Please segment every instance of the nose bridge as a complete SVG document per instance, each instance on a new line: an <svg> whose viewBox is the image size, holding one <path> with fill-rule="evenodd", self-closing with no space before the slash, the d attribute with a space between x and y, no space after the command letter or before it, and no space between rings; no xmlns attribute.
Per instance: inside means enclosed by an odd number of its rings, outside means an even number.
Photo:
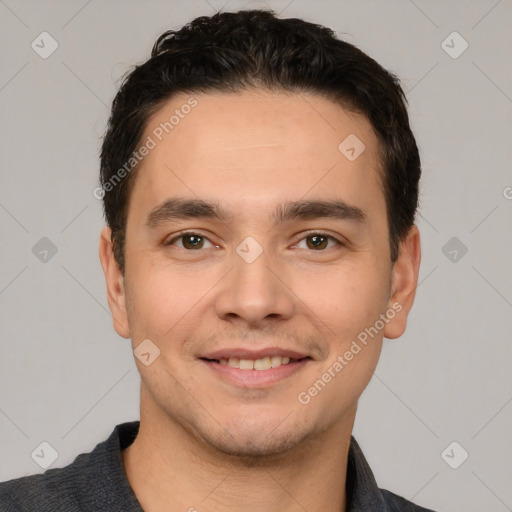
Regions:
<svg viewBox="0 0 512 512"><path fill-rule="evenodd" d="M247 237L236 249L232 256L232 270L225 281L216 301L216 308L218 316L222 318L240 318L251 324L257 324L272 318L282 319L291 317L295 309L293 295L283 281L277 277L283 274L283 270L276 259L253 238Z"/></svg>

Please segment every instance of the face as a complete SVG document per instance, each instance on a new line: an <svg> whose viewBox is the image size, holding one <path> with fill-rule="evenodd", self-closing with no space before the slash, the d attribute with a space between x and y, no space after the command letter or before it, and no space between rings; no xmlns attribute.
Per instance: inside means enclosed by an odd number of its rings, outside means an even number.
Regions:
<svg viewBox="0 0 512 512"><path fill-rule="evenodd" d="M107 281L109 301L118 334L131 338L134 350L146 339L146 363L135 358L141 377L141 415L158 425L177 427L213 449L237 455L266 455L280 453L329 432L351 430L358 398L367 385L376 366L384 337L401 336L414 295L419 263L419 238L413 227L394 266L390 262L389 236L377 138L365 117L350 112L321 96L247 91L239 95L216 93L174 96L150 119L142 140L155 142L140 166L130 197L126 234L124 277L114 263L108 228L102 234L100 254ZM179 110L179 119L167 133L161 128Z"/></svg>

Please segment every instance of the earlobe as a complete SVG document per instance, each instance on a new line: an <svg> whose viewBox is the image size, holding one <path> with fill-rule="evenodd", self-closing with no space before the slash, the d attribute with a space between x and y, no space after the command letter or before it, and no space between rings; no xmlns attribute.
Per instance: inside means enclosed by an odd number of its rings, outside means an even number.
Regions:
<svg viewBox="0 0 512 512"><path fill-rule="evenodd" d="M388 307L395 312L394 316L386 325L384 332L385 338L394 339L400 337L405 331L407 323L407 318L413 304L417 287L421 254L420 234L416 225L412 225L407 236L400 245L399 255L393 267L393 273L391 287L391 296L388 302Z"/></svg>
<svg viewBox="0 0 512 512"><path fill-rule="evenodd" d="M129 338L130 334L128 326L128 318L126 306L126 300L123 275L115 259L111 235L111 229L108 227L104 227L101 232L99 248L99 257L103 269L107 291L107 297L110 310L112 315L114 328L119 335L125 338Z"/></svg>

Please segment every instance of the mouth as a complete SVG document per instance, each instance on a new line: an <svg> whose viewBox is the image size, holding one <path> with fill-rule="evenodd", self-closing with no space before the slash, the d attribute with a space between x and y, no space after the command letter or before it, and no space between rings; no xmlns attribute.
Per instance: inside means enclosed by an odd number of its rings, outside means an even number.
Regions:
<svg viewBox="0 0 512 512"><path fill-rule="evenodd" d="M200 358L205 361L222 365L226 365L232 368L243 370L253 370L262 371L269 370L273 368L279 368L280 366L292 364L309 359L311 359L309 356L297 359L293 358L276 355L277 356L270 356L258 359L241 359L236 357L215 359Z"/></svg>
<svg viewBox="0 0 512 512"><path fill-rule="evenodd" d="M228 383L237 387L252 388L264 388L295 375L311 362L312 358L308 356L299 358L293 358L275 355L256 359L242 359L234 357L217 359L202 357L200 359L215 375Z"/></svg>

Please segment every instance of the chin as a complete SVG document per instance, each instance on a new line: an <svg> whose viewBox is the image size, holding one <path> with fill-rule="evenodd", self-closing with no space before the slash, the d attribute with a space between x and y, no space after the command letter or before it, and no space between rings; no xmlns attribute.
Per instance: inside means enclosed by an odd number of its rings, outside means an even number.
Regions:
<svg viewBox="0 0 512 512"><path fill-rule="evenodd" d="M302 445L307 438L311 436L312 432L301 430L295 425L295 428L288 423L285 430L274 422L270 425L254 421L249 426L246 422L233 425L221 431L206 430L198 433L204 442L211 448L232 458L238 459L245 465L261 465L265 462L269 464L283 456L298 446Z"/></svg>

